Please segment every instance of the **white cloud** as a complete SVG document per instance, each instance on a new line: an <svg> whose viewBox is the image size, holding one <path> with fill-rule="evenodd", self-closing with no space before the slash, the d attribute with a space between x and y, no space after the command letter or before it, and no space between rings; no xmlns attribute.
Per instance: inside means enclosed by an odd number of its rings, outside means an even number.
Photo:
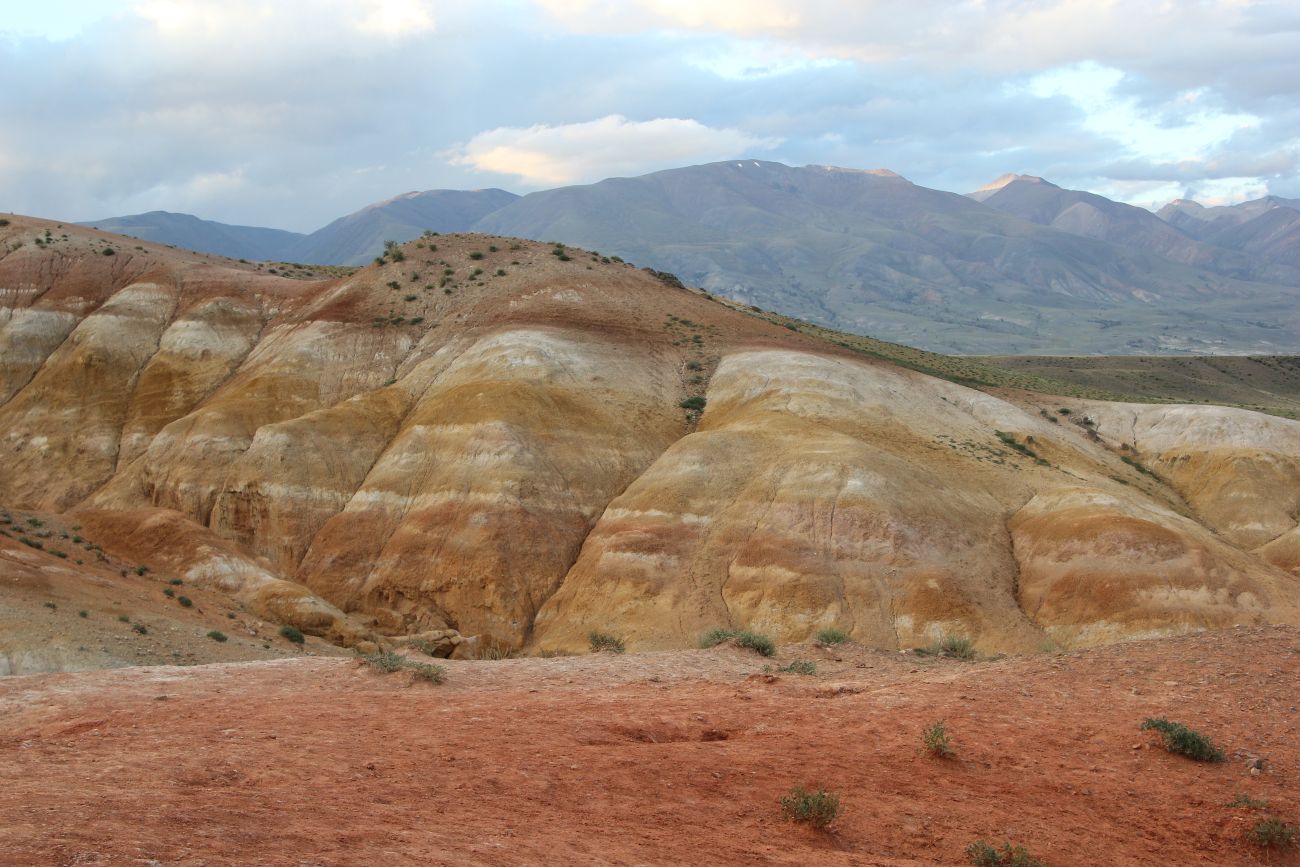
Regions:
<svg viewBox="0 0 1300 867"><path fill-rule="evenodd" d="M741 157L752 151L770 149L780 143L777 139L755 137L737 129L713 128L687 118L662 118L646 121L632 121L620 115L610 115L597 120L563 125L537 125L525 128L498 128L482 132L451 152L451 162L485 172L515 176L528 185L560 185L620 175L639 174L661 168Z"/></svg>

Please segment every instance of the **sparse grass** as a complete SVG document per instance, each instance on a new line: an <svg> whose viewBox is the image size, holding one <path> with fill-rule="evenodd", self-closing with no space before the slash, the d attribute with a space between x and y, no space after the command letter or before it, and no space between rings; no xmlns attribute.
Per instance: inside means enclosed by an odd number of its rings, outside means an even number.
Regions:
<svg viewBox="0 0 1300 867"><path fill-rule="evenodd" d="M1008 840L999 849L981 840L971 844L966 851L969 861L976 867L1047 867L1046 863L1031 856L1024 846L1011 844Z"/></svg>
<svg viewBox="0 0 1300 867"><path fill-rule="evenodd" d="M229 638L222 632L218 630L211 630L206 635L207 638L219 643L225 643Z"/></svg>
<svg viewBox="0 0 1300 867"><path fill-rule="evenodd" d="M932 757L945 759L955 757L955 751L952 746L946 730L946 723L941 720L930 725L923 731L922 752Z"/></svg>
<svg viewBox="0 0 1300 867"><path fill-rule="evenodd" d="M914 649L914 653L924 656L933 656L970 661L976 659L976 654L973 644L970 639L963 636L945 634L939 640L927 646Z"/></svg>
<svg viewBox="0 0 1300 867"><path fill-rule="evenodd" d="M1268 806L1268 800L1254 799L1244 793L1240 793L1235 796L1233 800L1227 803L1228 807L1256 809L1266 809Z"/></svg>
<svg viewBox="0 0 1300 867"><path fill-rule="evenodd" d="M1166 751L1183 755L1196 761L1209 762L1219 762L1224 760L1225 756L1212 742L1208 737L1179 723L1160 718L1146 718L1140 725L1141 731L1154 730L1160 734L1163 746Z"/></svg>
<svg viewBox="0 0 1300 867"><path fill-rule="evenodd" d="M287 624L282 626L279 631L279 635L289 641L296 644L302 645L305 640L303 633L296 627Z"/></svg>
<svg viewBox="0 0 1300 867"><path fill-rule="evenodd" d="M607 651L622 655L625 651L625 643L623 639L610 634L592 630L589 634L589 645L592 652L602 652Z"/></svg>
<svg viewBox="0 0 1300 867"><path fill-rule="evenodd" d="M779 672L803 675L814 675L816 672L816 666L813 661L795 660L788 664L777 669Z"/></svg>
<svg viewBox="0 0 1300 867"><path fill-rule="evenodd" d="M1293 846L1297 836L1297 828L1284 822L1276 817L1269 817L1258 822L1248 833L1249 840L1260 847L1281 849Z"/></svg>
<svg viewBox="0 0 1300 867"><path fill-rule="evenodd" d="M850 638L849 634L845 631L834 627L820 629L815 635L816 642L823 645L831 646L847 642Z"/></svg>
<svg viewBox="0 0 1300 867"><path fill-rule="evenodd" d="M130 617L122 613L122 615L118 615L117 620L123 623L130 623Z"/></svg>
<svg viewBox="0 0 1300 867"><path fill-rule="evenodd" d="M445 669L440 666L408 660L400 654L392 651L382 651L372 654L364 654L358 653L358 657L363 663L384 673L392 673L403 670L411 671L414 680L422 680L435 684L442 684L445 680Z"/></svg>
<svg viewBox="0 0 1300 867"><path fill-rule="evenodd" d="M776 648L775 643L769 638L759 633L747 630L740 631L723 628L716 628L704 634L701 639L701 647L706 648L714 647L727 641L734 641L738 646L753 650L763 656L769 657L775 654Z"/></svg>
<svg viewBox="0 0 1300 867"><path fill-rule="evenodd" d="M840 799L836 794L820 789L809 793L803 786L796 786L781 801L783 815L789 819L808 823L818 829L828 828L839 815L841 808Z"/></svg>

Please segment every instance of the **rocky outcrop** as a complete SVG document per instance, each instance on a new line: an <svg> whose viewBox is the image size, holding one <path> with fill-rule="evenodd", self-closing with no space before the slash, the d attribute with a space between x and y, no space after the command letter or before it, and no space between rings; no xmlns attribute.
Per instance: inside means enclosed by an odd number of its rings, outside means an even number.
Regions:
<svg viewBox="0 0 1300 867"><path fill-rule="evenodd" d="M293 280L142 244L104 256L112 237L80 230L54 246L26 244L45 224L19 218L8 228L0 270L0 449L0 505L71 512L107 547L226 591L260 614L344 643L420 637L439 654L584 649L591 629L617 633L634 649L687 646L711 626L751 627L794 642L832 625L875 647L909 647L959 632L987 651L1016 651L1239 623L1300 622L1297 530L1300 424L1236 409L1071 402L1075 424L1050 422L1031 395L998 396L901 369L784 328L598 254L484 236L431 237L404 247L401 257L330 281Z"/></svg>

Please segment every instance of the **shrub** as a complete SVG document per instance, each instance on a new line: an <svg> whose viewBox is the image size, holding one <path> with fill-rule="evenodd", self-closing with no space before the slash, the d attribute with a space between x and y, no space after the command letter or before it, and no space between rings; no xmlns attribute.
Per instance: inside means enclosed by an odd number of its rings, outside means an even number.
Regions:
<svg viewBox="0 0 1300 867"><path fill-rule="evenodd" d="M796 786L781 801L783 815L792 820L806 822L819 829L824 829L830 826L840 813L840 801L838 796L822 789L810 792L802 786Z"/></svg>
<svg viewBox="0 0 1300 867"><path fill-rule="evenodd" d="M794 660L787 665L777 668L780 672L804 675L814 675L816 671L815 663L811 661Z"/></svg>
<svg viewBox="0 0 1300 867"><path fill-rule="evenodd" d="M411 671L415 680L422 680L434 684L442 684L445 680L445 669L437 665L425 663L407 661L405 667Z"/></svg>
<svg viewBox="0 0 1300 867"><path fill-rule="evenodd" d="M57 610L57 603L46 601L48 602L43 603L44 607L51 610Z"/></svg>
<svg viewBox="0 0 1300 867"><path fill-rule="evenodd" d="M78 616L82 618L88 618L89 614L88 610L83 609L78 611Z"/></svg>
<svg viewBox="0 0 1300 867"><path fill-rule="evenodd" d="M381 651L373 654L358 654L358 658L367 665L384 673L392 673L403 670L410 670L414 680L422 680L435 684L442 684L445 679L445 669L436 665L411 661L394 651Z"/></svg>
<svg viewBox="0 0 1300 867"><path fill-rule="evenodd" d="M625 653L625 643L622 639L607 633L592 630L589 634L589 645L592 652L609 651L618 654Z"/></svg>
<svg viewBox="0 0 1300 867"><path fill-rule="evenodd" d="M976 655L972 642L964 636L944 635L939 640L928 646L914 649L915 654L922 655L938 656L969 661L974 659Z"/></svg>
<svg viewBox="0 0 1300 867"><path fill-rule="evenodd" d="M1168 752L1181 754L1197 761L1210 762L1224 761L1224 755L1206 736L1181 724L1161 718L1146 718L1140 725L1141 731L1154 730L1160 734L1163 746Z"/></svg>
<svg viewBox="0 0 1300 867"><path fill-rule="evenodd" d="M102 251L102 255L107 256L113 256L117 253L113 248L107 247Z"/></svg>
<svg viewBox="0 0 1300 867"><path fill-rule="evenodd" d="M142 576L149 572L149 567L146 565L138 565L135 570L137 575Z"/></svg>
<svg viewBox="0 0 1300 867"><path fill-rule="evenodd" d="M706 405L706 399L701 396L693 396L683 400L679 404L680 407L689 411L702 411Z"/></svg>
<svg viewBox="0 0 1300 867"><path fill-rule="evenodd" d="M403 668L405 660L400 654L392 651L380 651L373 654L359 654L360 658L364 663L385 673L393 673Z"/></svg>
<svg viewBox="0 0 1300 867"><path fill-rule="evenodd" d="M184 595L177 597L177 601L182 607L189 608L193 606L192 600L188 597Z"/></svg>
<svg viewBox="0 0 1300 867"><path fill-rule="evenodd" d="M1227 807L1242 807L1252 809L1265 809L1269 805L1267 800L1254 799L1244 793L1240 793L1235 796L1233 800L1227 803Z"/></svg>
<svg viewBox="0 0 1300 867"><path fill-rule="evenodd" d="M700 362L692 360L686 363L686 369L693 371L698 371L702 369L702 366Z"/></svg>
<svg viewBox="0 0 1300 867"><path fill-rule="evenodd" d="M130 621L129 616L123 614L118 616L118 621L124 623L129 623Z"/></svg>
<svg viewBox="0 0 1300 867"><path fill-rule="evenodd" d="M776 646L771 639L759 633L746 630L742 631L731 630L723 628L716 628L706 633L701 639L701 646L705 648L713 647L730 640L734 641L738 646L753 650L765 657L769 657L775 654Z"/></svg>
<svg viewBox="0 0 1300 867"><path fill-rule="evenodd" d="M1259 822L1248 832L1248 836L1253 843L1264 848L1285 848L1293 845L1297 834L1296 828L1275 817L1270 817Z"/></svg>
<svg viewBox="0 0 1300 867"><path fill-rule="evenodd" d="M923 741L922 752L936 758L953 758L955 754L946 731L946 725L944 721L938 721L926 728L923 733Z"/></svg>
<svg viewBox="0 0 1300 867"><path fill-rule="evenodd" d="M164 588L163 593L166 596L170 598L175 596L175 591L170 587L166 587L168 588Z"/></svg>
<svg viewBox="0 0 1300 867"><path fill-rule="evenodd" d="M212 630L207 633L208 638L219 643L227 642L228 638L223 632L216 630Z"/></svg>
<svg viewBox="0 0 1300 867"><path fill-rule="evenodd" d="M169 585L174 586L181 586L183 583L182 579L177 578L169 579Z"/></svg>
<svg viewBox="0 0 1300 867"><path fill-rule="evenodd" d="M305 640L303 633L296 627L286 624L281 627L279 631L280 636L293 643L301 645Z"/></svg>
<svg viewBox="0 0 1300 867"><path fill-rule="evenodd" d="M977 867L1048 867L1044 862L1033 858L1023 846L1004 842L1000 850L983 841L977 841L967 848L966 853L971 863Z"/></svg>
<svg viewBox="0 0 1300 867"><path fill-rule="evenodd" d="M137 623L132 626L133 631L141 635L145 635L148 631L146 626L143 624Z"/></svg>
<svg viewBox="0 0 1300 867"><path fill-rule="evenodd" d="M816 633L815 638L818 643L825 645L835 645L849 641L849 634L843 630L834 627L821 629Z"/></svg>
<svg viewBox="0 0 1300 867"><path fill-rule="evenodd" d="M484 254L479 251L474 251L469 254L469 258L473 260L480 260L484 258Z"/></svg>
<svg viewBox="0 0 1300 867"><path fill-rule="evenodd" d="M5 218L0 218L0 228L6 227L6 226L10 225L10 221Z"/></svg>
<svg viewBox="0 0 1300 867"><path fill-rule="evenodd" d="M489 245L488 249L490 253L491 252L496 252L498 251L498 247L494 245Z"/></svg>

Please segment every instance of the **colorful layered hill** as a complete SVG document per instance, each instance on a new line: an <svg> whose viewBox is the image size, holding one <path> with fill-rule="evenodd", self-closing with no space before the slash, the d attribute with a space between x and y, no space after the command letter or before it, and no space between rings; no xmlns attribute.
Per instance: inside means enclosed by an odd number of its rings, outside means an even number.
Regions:
<svg viewBox="0 0 1300 867"><path fill-rule="evenodd" d="M394 249L382 262L334 279L291 279L253 266L153 246L83 228L17 217L0 230L0 507L72 521L110 556L143 563L340 644L435 634L460 656L497 649L580 650L594 629L621 635L632 649L690 647L708 627L754 628L791 643L832 625L873 647L911 647L959 633L986 651L1022 651L1249 623L1300 623L1300 422L1218 406L1116 404L1008 390L983 391L892 364L765 313L737 307L598 253L487 235L430 236ZM0 536L0 564L76 569L18 541L13 527Z"/></svg>

